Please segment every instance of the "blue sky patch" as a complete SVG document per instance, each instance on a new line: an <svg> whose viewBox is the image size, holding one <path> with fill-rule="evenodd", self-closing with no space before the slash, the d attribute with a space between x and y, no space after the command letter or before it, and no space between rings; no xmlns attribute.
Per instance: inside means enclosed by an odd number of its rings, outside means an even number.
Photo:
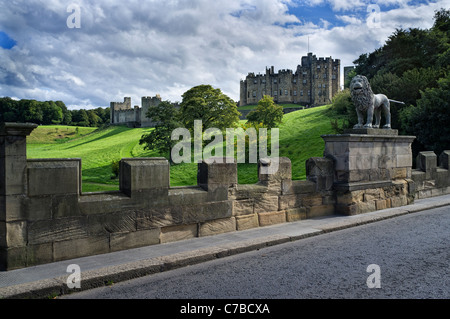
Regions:
<svg viewBox="0 0 450 319"><path fill-rule="evenodd" d="M4 49L9 49L13 48L16 44L16 41L10 37L9 36L9 35L2 31L0 31L0 47Z"/></svg>

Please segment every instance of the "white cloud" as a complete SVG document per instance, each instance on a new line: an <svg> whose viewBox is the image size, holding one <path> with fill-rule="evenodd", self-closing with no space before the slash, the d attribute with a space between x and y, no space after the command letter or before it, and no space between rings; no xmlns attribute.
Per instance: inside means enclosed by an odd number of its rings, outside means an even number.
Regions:
<svg viewBox="0 0 450 319"><path fill-rule="evenodd" d="M317 24L290 14L288 10L296 1L268 0L214 1L210 0L130 1L125 4L120 1L78 1L81 8L81 29L70 29L66 27L67 1L46 1L32 0L23 2L1 0L0 27L18 43L12 50L0 50L0 96L12 96L42 100L61 100L74 107L108 106L110 101L122 101L124 96L131 96L133 105L140 105L140 97L158 94L171 101L180 101L183 93L194 85L209 84L220 88L233 99L239 100L239 81L249 72L264 72L266 67L274 65L276 69L295 69L302 56L307 53L308 36L311 49L317 56L330 56L341 59L341 65L350 65L360 54L378 49L397 27L431 27L434 10L449 6L449 0L443 0L418 7L402 6L397 9L381 12L381 29L372 29L366 26L364 9L363 19L354 12L350 5L361 5L364 1L322 0L309 0L310 5L329 4L336 13L336 18L346 25L338 27L328 16ZM379 0L386 3L394 0Z"/></svg>

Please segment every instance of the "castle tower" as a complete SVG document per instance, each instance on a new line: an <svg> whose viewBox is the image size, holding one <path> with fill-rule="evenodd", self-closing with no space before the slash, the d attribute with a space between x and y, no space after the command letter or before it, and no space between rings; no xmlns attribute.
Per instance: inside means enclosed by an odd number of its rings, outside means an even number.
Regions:
<svg viewBox="0 0 450 319"><path fill-rule="evenodd" d="M117 111L126 110L131 110L131 97L124 97L124 102L110 102L110 123L112 124L119 123L118 115Z"/></svg>
<svg viewBox="0 0 450 319"><path fill-rule="evenodd" d="M162 102L161 98L159 94L158 94L154 97L142 97L141 100L141 104L140 117L141 127L152 127L155 125L153 121L146 116L147 113L150 107L154 107L158 105Z"/></svg>

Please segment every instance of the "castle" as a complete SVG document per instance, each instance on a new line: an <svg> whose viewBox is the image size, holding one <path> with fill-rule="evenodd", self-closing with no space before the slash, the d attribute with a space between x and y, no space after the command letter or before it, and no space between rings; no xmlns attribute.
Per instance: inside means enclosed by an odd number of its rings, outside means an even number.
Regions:
<svg viewBox="0 0 450 319"><path fill-rule="evenodd" d="M131 107L131 97L125 97L123 102L110 102L110 124L125 124L131 127L152 127L156 124L149 119L151 118L146 117L146 112L147 114L149 108L159 105L161 102L161 98L158 94L154 97L141 97L141 108L138 106Z"/></svg>
<svg viewBox="0 0 450 319"><path fill-rule="evenodd" d="M245 79L240 81L240 99L239 106L256 104L261 100L264 95L271 95L276 103L287 103L300 104L306 106L317 106L331 103L332 98L340 89L340 60L329 58L317 58L311 52L301 58L301 65L298 65L295 73L291 70L281 70L277 73L274 72L274 67L266 68L266 73L256 75L250 72Z"/></svg>

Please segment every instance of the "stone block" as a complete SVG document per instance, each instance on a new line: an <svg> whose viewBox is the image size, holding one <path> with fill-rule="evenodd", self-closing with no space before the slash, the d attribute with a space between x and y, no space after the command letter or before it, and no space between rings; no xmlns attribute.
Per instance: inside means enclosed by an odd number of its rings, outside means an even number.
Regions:
<svg viewBox="0 0 450 319"><path fill-rule="evenodd" d="M380 199L375 201L376 210L381 210L389 208L387 202L389 201L390 204L390 199Z"/></svg>
<svg viewBox="0 0 450 319"><path fill-rule="evenodd" d="M80 194L80 173L81 160L44 160L28 160L28 196L35 196L61 194Z"/></svg>
<svg viewBox="0 0 450 319"><path fill-rule="evenodd" d="M316 183L311 181L305 180L296 180L289 184L290 188L283 191L283 195L294 194L301 194L314 193L316 190Z"/></svg>
<svg viewBox="0 0 450 319"><path fill-rule="evenodd" d="M163 243L171 242L189 239L194 238L198 236L198 224L191 224L189 225L184 225L170 226L161 228L160 242Z"/></svg>
<svg viewBox="0 0 450 319"><path fill-rule="evenodd" d="M316 191L325 190L331 190L333 185L334 179L334 165L333 160L326 158L320 158L314 157L306 160L306 169L307 179L315 183L316 185Z"/></svg>
<svg viewBox="0 0 450 319"><path fill-rule="evenodd" d="M150 229L130 232L116 233L110 234L110 251L117 251L136 248L146 246L158 244L160 243L160 234L161 232L159 228Z"/></svg>
<svg viewBox="0 0 450 319"><path fill-rule="evenodd" d="M231 187L237 184L237 164L235 159L225 158L219 158L217 162L201 161L203 162L198 164L197 184L204 189L209 191L213 186L216 187L220 184L226 188ZM213 158L214 161L217 158Z"/></svg>
<svg viewBox="0 0 450 319"><path fill-rule="evenodd" d="M184 224L188 224L218 219L223 218L232 217L232 201L223 201L221 202L212 202L200 205L184 206L182 208L182 216Z"/></svg>
<svg viewBox="0 0 450 319"><path fill-rule="evenodd" d="M90 235L99 236L108 235L111 233L116 233L131 232L136 231L136 219L137 219L135 211L125 211L123 212L115 212L107 214L103 214L91 215L87 216L87 231Z"/></svg>
<svg viewBox="0 0 450 319"><path fill-rule="evenodd" d="M323 204L323 200L322 195L318 194L316 195L309 195L302 197L302 206L308 207L315 206L319 206Z"/></svg>
<svg viewBox="0 0 450 319"><path fill-rule="evenodd" d="M170 185L169 162L164 158L134 158L130 159L122 159L120 162L120 174L119 176L120 190L129 196L137 192L145 192L154 189L164 189L168 194L168 189Z"/></svg>
<svg viewBox="0 0 450 319"><path fill-rule="evenodd" d="M243 215L237 216L235 217L236 221L236 229L240 231L240 230L244 230L259 227L259 223L258 214L251 214L247 215Z"/></svg>
<svg viewBox="0 0 450 319"><path fill-rule="evenodd" d="M0 221L11 221L22 220L27 219L26 210L26 201L27 199L25 195L0 195Z"/></svg>
<svg viewBox="0 0 450 319"><path fill-rule="evenodd" d="M395 196L390 198L391 202L391 206L392 208L405 206L408 205L408 200L406 195L398 195L400 196Z"/></svg>
<svg viewBox="0 0 450 319"><path fill-rule="evenodd" d="M163 227L181 224L183 223L183 209L179 206L177 207L171 207L153 208L143 211L136 211L136 226L137 230L150 229L159 227Z"/></svg>
<svg viewBox="0 0 450 319"><path fill-rule="evenodd" d="M0 247L9 248L27 246L27 221L16 221L14 222L0 222Z"/></svg>
<svg viewBox="0 0 450 319"><path fill-rule="evenodd" d="M280 157L278 158L261 158L258 162L258 178L259 182L265 185L272 183L279 183L281 184L283 180L291 180L292 178L291 162L289 158L285 157Z"/></svg>
<svg viewBox="0 0 450 319"><path fill-rule="evenodd" d="M199 187L175 187L169 189L169 195L168 202L170 206L189 205L207 202L208 198L208 192ZM227 200L226 199L219 199L221 200Z"/></svg>
<svg viewBox="0 0 450 319"><path fill-rule="evenodd" d="M301 206L302 202L300 195L283 195L279 197L279 210L284 210Z"/></svg>
<svg viewBox="0 0 450 319"><path fill-rule="evenodd" d="M59 241L54 243L54 261L58 261L76 258L93 255L101 254L109 252L109 237L99 236L101 237L95 237L72 239L63 241Z"/></svg>
<svg viewBox="0 0 450 319"><path fill-rule="evenodd" d="M421 170L421 171L425 172L425 178L427 179L431 179L437 167L437 157L435 153L431 151L428 151L424 152L420 152L417 157L416 159L416 163L417 169Z"/></svg>
<svg viewBox="0 0 450 319"><path fill-rule="evenodd" d="M262 227L286 222L286 215L284 211L274 211L276 212L260 213L258 214L259 220L259 225Z"/></svg>
<svg viewBox="0 0 450 319"><path fill-rule="evenodd" d="M450 166L450 150L444 150L439 157L439 165L441 168L449 170Z"/></svg>
<svg viewBox="0 0 450 319"><path fill-rule="evenodd" d="M299 208L288 209L285 211L286 215L286 221L288 222L292 222L300 220L306 219L307 215L307 209L304 207L297 207Z"/></svg>
<svg viewBox="0 0 450 319"><path fill-rule="evenodd" d="M28 245L26 250L27 252L27 266L31 266L36 265L53 262L53 243L45 243L47 244L32 245Z"/></svg>
<svg viewBox="0 0 450 319"><path fill-rule="evenodd" d="M317 217L333 215L335 211L335 209L334 205L320 205L318 206L308 207L306 210L306 214L307 218L313 218Z"/></svg>
<svg viewBox="0 0 450 319"><path fill-rule="evenodd" d="M265 196L263 197L255 200L254 207L254 212L257 213L269 212L278 211L279 204L278 203L278 196Z"/></svg>
<svg viewBox="0 0 450 319"><path fill-rule="evenodd" d="M39 244L51 242L84 238L88 237L88 230L86 218L61 218L63 219L51 220L41 220L28 223L28 244Z"/></svg>
<svg viewBox="0 0 450 319"><path fill-rule="evenodd" d="M18 195L25 194L26 190L27 179L26 170L26 158L18 156L11 156L7 157L0 157L0 195Z"/></svg>
<svg viewBox="0 0 450 319"><path fill-rule="evenodd" d="M234 200L233 203L233 210L232 215L234 216L249 215L254 213L254 199L246 199L244 200Z"/></svg>
<svg viewBox="0 0 450 319"><path fill-rule="evenodd" d="M23 247L17 247L5 249L0 248L0 270L12 270L27 267L27 249L24 245Z"/></svg>
<svg viewBox="0 0 450 319"><path fill-rule="evenodd" d="M200 223L198 233L199 231L199 237L203 237L208 236L235 231L236 231L236 219L233 217L230 218L220 219Z"/></svg>

